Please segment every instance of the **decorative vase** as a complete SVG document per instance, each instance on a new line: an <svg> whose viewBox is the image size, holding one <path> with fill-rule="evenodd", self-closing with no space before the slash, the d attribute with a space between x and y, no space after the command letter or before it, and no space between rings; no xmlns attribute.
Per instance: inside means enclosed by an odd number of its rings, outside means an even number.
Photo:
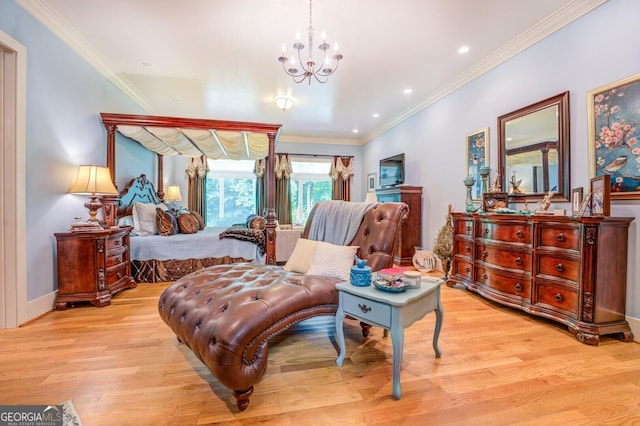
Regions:
<svg viewBox="0 0 640 426"><path fill-rule="evenodd" d="M482 181L481 188L482 193L486 193L488 190L488 180L491 168L488 166L484 165L479 168L479 172Z"/></svg>
<svg viewBox="0 0 640 426"><path fill-rule="evenodd" d="M366 259L359 259L356 255L355 260L356 265L351 267L350 277L350 281L352 285L362 287L371 285L372 276L371 267L366 266Z"/></svg>

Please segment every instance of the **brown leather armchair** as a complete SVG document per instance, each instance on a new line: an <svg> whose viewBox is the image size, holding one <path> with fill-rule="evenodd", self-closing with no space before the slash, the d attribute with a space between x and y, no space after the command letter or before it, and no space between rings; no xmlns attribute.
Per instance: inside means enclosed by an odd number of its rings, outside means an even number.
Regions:
<svg viewBox="0 0 640 426"><path fill-rule="evenodd" d="M288 272L278 266L245 264L235 264L210 267L193 273L177 281L165 290L159 300L159 312L162 319L174 332L180 341L187 345L223 385L233 390L239 410L247 409L254 384L259 381L267 366L269 340L298 322L318 315L335 315L338 304L338 293L334 287L339 279ZM399 243L400 224L408 216L408 206L403 203L385 203L377 205L365 214L356 235L350 244L359 246L357 256L366 260L373 271L392 266L394 254ZM308 226L303 235L308 235Z"/></svg>

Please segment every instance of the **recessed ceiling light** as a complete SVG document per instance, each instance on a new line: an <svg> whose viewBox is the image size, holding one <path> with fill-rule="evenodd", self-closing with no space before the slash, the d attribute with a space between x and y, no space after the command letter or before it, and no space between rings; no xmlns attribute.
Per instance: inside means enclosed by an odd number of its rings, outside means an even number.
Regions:
<svg viewBox="0 0 640 426"><path fill-rule="evenodd" d="M359 133L359 130L357 129L353 129L353 131L352 131L354 134Z"/></svg>
<svg viewBox="0 0 640 426"><path fill-rule="evenodd" d="M412 89L408 88L403 90L403 94L410 94L412 93Z"/></svg>
<svg viewBox="0 0 640 426"><path fill-rule="evenodd" d="M142 65L145 67L152 67L152 64L149 62L145 62L147 61L143 62L142 61Z"/></svg>
<svg viewBox="0 0 640 426"><path fill-rule="evenodd" d="M372 117L377 118L381 115L377 113L374 113L373 112Z"/></svg>
<svg viewBox="0 0 640 426"><path fill-rule="evenodd" d="M464 54L470 51L470 48L467 46L462 46L458 49L458 53L463 54Z"/></svg>

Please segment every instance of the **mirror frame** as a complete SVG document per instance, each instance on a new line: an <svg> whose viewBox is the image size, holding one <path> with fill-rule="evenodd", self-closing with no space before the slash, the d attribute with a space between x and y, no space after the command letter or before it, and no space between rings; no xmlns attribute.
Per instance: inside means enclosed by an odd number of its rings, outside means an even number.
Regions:
<svg viewBox="0 0 640 426"><path fill-rule="evenodd" d="M570 188L570 168L569 164L570 152L569 90L559 94L503 115L497 118L498 134L498 173L500 173L501 183L504 192L509 192L507 187L506 166L506 145L505 128L507 123L511 120L525 116L554 105L558 105L558 189L553 196L552 201L568 201ZM523 202L530 199L541 199L546 193L524 193L522 194L509 194L509 202Z"/></svg>

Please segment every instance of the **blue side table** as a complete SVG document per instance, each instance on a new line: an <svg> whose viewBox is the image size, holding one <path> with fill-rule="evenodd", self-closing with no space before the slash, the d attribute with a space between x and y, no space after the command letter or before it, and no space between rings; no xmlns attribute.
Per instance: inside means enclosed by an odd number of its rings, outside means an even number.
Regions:
<svg viewBox="0 0 640 426"><path fill-rule="evenodd" d="M443 280L423 276L420 288L407 290L401 293L389 293L379 290L373 286L361 287L352 285L348 282L337 283L336 287L339 291L339 306L335 316L337 339L341 351L335 363L341 367L347 352L344 338L343 321L345 316L349 315L359 320L391 331L393 351L393 395L395 399L400 399L402 392L400 384L400 373L402 362L404 338L404 329L434 310L436 317L436 322L433 340L433 347L436 358L440 358L441 352L438 347L438 341L443 319L443 312L441 302L441 287Z"/></svg>

